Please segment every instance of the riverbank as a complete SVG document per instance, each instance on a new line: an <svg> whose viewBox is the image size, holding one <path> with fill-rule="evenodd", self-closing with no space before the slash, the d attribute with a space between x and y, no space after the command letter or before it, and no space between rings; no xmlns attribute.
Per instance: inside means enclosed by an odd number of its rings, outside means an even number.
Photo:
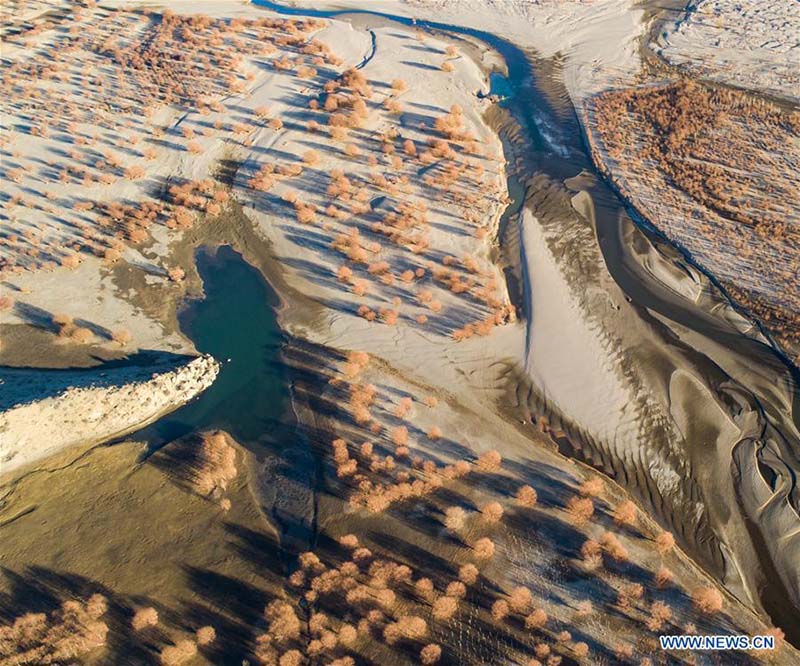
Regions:
<svg viewBox="0 0 800 666"><path fill-rule="evenodd" d="M132 362L113 368L104 365L103 370L51 371L4 368L0 374L4 398L0 414L0 430L3 434L0 449L0 484L5 485L38 462L60 451L75 448L78 454L87 448L110 439L122 437L150 423L191 400L211 385L219 372L219 364L211 357L201 357L187 360L155 354L155 360L146 360L139 365Z"/></svg>

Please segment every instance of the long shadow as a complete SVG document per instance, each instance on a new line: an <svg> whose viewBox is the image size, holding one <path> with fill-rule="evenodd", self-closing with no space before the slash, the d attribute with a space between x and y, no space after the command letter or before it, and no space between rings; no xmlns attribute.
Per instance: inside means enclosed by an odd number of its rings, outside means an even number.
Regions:
<svg viewBox="0 0 800 666"><path fill-rule="evenodd" d="M241 580L203 568L184 566L185 571L192 589L209 604L223 611L229 616L239 618L245 626L254 626L261 620L265 606L269 603L270 599L269 595L261 590Z"/></svg>
<svg viewBox="0 0 800 666"><path fill-rule="evenodd" d="M132 631L130 623L133 612L132 607L128 600L95 581L78 575L38 566L26 569L25 574L21 575L7 569L2 570L3 576L11 581L12 591L1 598L0 606L9 621L27 612L51 612L58 609L63 601L71 599L87 600L93 594L102 594L108 602L108 609L100 619L109 627L106 645L110 663L130 666L156 664L153 654Z"/></svg>

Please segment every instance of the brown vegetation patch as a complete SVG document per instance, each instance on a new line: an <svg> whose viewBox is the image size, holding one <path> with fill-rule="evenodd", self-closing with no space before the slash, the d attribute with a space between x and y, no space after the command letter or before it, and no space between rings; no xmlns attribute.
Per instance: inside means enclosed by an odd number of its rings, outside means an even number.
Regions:
<svg viewBox="0 0 800 666"><path fill-rule="evenodd" d="M683 81L660 86L646 86L600 94L591 103L589 123L595 161L645 217L687 250L724 285L731 295L760 320L796 358L800 348L800 292L797 288L797 276L800 271L800 211L797 194L800 188L797 166L800 156L800 112L791 112L740 91L710 88L693 82Z"/></svg>

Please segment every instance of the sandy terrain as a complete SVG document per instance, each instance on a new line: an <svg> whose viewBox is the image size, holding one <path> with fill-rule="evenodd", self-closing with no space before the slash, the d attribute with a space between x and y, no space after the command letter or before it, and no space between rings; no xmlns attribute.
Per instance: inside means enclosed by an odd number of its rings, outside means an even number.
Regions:
<svg viewBox="0 0 800 666"><path fill-rule="evenodd" d="M778 569L790 601L779 604L784 611L797 601L795 528L785 526L797 524L791 478L800 465L793 447L799 436L791 417L795 386L785 366L761 353L763 366L757 369L746 359L752 351L737 343L741 322L719 318L720 305L713 305L712 286L700 276L693 277L702 292L699 309L687 320L683 311L686 294L693 298L687 274L664 277L668 260L626 218L614 223L625 229L624 242L640 249L630 268L654 274L661 288L646 295L648 310L639 309L640 294L633 290L634 303L625 291L631 283L615 284L604 269L604 256L592 244L596 214L603 215L604 193L589 181L568 181L568 189L542 177L530 183L528 204L520 218L522 252L529 276L530 340L526 376L520 383L518 399L536 414L545 414L553 427L565 431L571 440L566 447L626 485L686 542L704 565L721 577L737 596L758 606L765 579L754 562L765 559ZM761 547L779 533L784 535L779 548ZM759 511L767 495L773 513ZM752 538L753 525L757 525L763 537ZM758 432L763 432L759 447L752 448ZM742 506L736 513L719 507Z"/></svg>
<svg viewBox="0 0 800 666"><path fill-rule="evenodd" d="M86 446L122 436L151 422L191 400L211 384L218 373L218 362L208 357L200 357L179 363L170 358L101 371L42 371L5 368L0 376L4 399L0 411L0 473L6 482L20 468L24 468L61 450L79 445Z"/></svg>
<svg viewBox="0 0 800 666"><path fill-rule="evenodd" d="M55 510L37 474L9 488L0 522L12 530L9 566L23 579L35 578L27 563L81 577L82 586L53 586L56 598L120 589L112 645L143 643L147 661L208 617L236 654L202 652L190 663L237 663L258 653L270 665L294 649L343 661L350 655L371 663L416 663L428 642L442 646L442 663L475 664L553 656L567 663L646 663L660 629L760 633L769 627L758 592L771 572L747 532L743 514L768 500L764 532L772 540L792 525L787 472L771 490L755 468L797 435L778 422L791 409L792 387L772 365L743 370L751 356L731 353L726 343L749 344L735 315L705 318L705 305L729 312L700 275L686 274L642 240L639 245L650 273L677 286L672 309L637 303L615 283L597 240L603 200L590 178L556 182L543 175L526 184L528 204L515 224L525 296L520 322L499 262L500 217L507 202L504 145L488 123L488 73L470 51L446 39L376 22L357 30L344 21L292 23L240 2L202 3L205 14L245 18L239 25L180 17L199 10L195 2L175 2L167 25L160 17L101 9L63 17L64 26L10 40L9 55L21 64L7 76L10 131L3 155L13 173L4 213L20 232L5 235L2 295L15 297L7 316L14 326L56 327L49 335L82 342L55 319L54 304L70 302L70 314L110 330L130 316L131 348L168 348L188 342L157 335L174 323L174 312L146 308L147 293L180 295L187 286L173 253L181 238L225 219L233 196L269 247L279 296L298 425L288 446L247 442L247 487L235 485L249 521L256 504L267 524L239 531L241 516L220 521L218 503L198 504L170 447L132 469L138 450L134 444L93 449L86 464L118 470L119 485L108 488L112 516L139 520L130 503L144 504L145 549L118 566L99 537L107 522L85 523L84 465L65 465L62 483L76 491L69 506L91 553L41 552L38 518ZM489 24L556 54L566 42L565 82L575 100L635 72L635 37L642 29L625 2L507 5ZM112 119L80 118L90 155L64 156L73 132L31 130L40 95L56 90L77 101L91 84L92 104L113 109ZM629 495L608 480L591 503L594 516L581 521L580 485L595 474L554 451L556 441L616 477L714 573L713 580L678 549L660 553L653 545L661 529L636 507L619 510ZM149 526L156 496L192 556L158 571L170 585L164 594L130 574L170 549L160 528ZM291 601L294 613L326 612L335 632L305 625L296 635L282 636L262 607L277 594ZM66 50L61 40L86 35L66 61L64 78L23 87L33 43L44 57ZM137 640L126 625L135 607L161 601L169 633ZM785 548L770 551L781 583L797 593L791 532ZM108 280L102 307L77 288L80 270ZM413 13L453 21L465 5L413 4ZM450 586L465 563L480 564L479 582L468 590ZM269 585L243 580L236 557L265 567ZM517 585L529 588L535 599L504 615L503 604ZM455 619L434 612L434 599L466 596ZM180 57L186 39L213 65L194 69ZM706 586L723 611L707 615L691 597ZM523 507L512 497L524 483L537 489L539 508ZM372 553L350 553L336 541L351 531ZM703 307L686 311L709 328L698 331L681 320L683 298ZM137 89L166 102L141 117ZM466 510L463 526L445 528L446 510L454 505ZM180 604L184 585L204 597L200 608ZM657 603L669 604L671 620L649 625ZM435 587L414 591L399 564ZM96 160L103 149L124 152L124 164ZM579 602L588 598L601 610L579 621ZM354 644L340 638L344 621L360 627ZM344 566L351 588L326 588ZM174 478L181 491L160 502L161 487ZM55 170L73 159L84 166L61 179ZM748 484L742 491L730 476L732 458ZM491 538L496 555L482 558L478 538ZM674 584L654 580L662 564L674 572ZM209 558L193 549L206 537L215 541ZM535 602L552 620L525 620ZM747 496L743 511L727 517L739 492ZM408 616L425 617L426 631L410 630ZM306 555L298 568L295 553L314 550L322 563ZM502 466L479 456L502 450ZM506 514L498 525L492 519L495 501ZM497 7L467 17L477 25ZM101 91L90 80L99 74L110 83ZM94 181L105 172L115 178L102 188ZM300 571L286 585L272 576ZM800 663L787 647L780 663ZM669 663L690 663L688 655L670 655ZM715 589L721 579L738 599Z"/></svg>
<svg viewBox="0 0 800 666"><path fill-rule="evenodd" d="M236 464L241 473L229 482L224 495L231 505L227 511L180 476L188 467L170 469L166 456L144 459L146 447L129 441L115 446L94 448L77 462L69 452L51 458L48 473L32 473L3 495L0 528L5 536L3 554L9 566L0 595L0 607L5 614L18 607L49 613L61 600L85 598L98 592L108 599L108 609L101 620L108 626L107 648L85 652L72 636L70 663L83 651L80 662L95 665L124 664L157 664L159 649L190 636L201 626L214 625L218 640L204 647L196 663L223 664L228 650L244 655L237 646L246 644L252 634L248 622L255 622L266 602L278 594L283 580L272 550L277 541L277 532L265 522L249 488L245 450L237 447ZM159 625L134 631L131 627L134 614L143 608L155 608ZM0 647L0 663L7 664L17 656Z"/></svg>
<svg viewBox="0 0 800 666"><path fill-rule="evenodd" d="M576 104L591 95L613 85L631 81L639 70L638 39L644 32L643 9L636 8L630 0L603 0L597 3L578 0L548 0L541 2L521 0L381 0L369 8L373 11L471 28L500 36L545 58L559 58L568 91ZM336 9L363 8L359 0L326 0L314 4L315 9ZM295 2L294 6L303 7L304 2Z"/></svg>
<svg viewBox="0 0 800 666"><path fill-rule="evenodd" d="M800 46L796 37L800 32L800 6L792 0L781 0L767 3L756 0L701 0L691 5L692 9L671 26L666 27L650 46L670 63L686 69L694 74L738 87L759 91L795 102L800 101L800 77L797 64L800 57Z"/></svg>
<svg viewBox="0 0 800 666"><path fill-rule="evenodd" d="M589 107L587 126L596 161L625 197L649 220L657 221L660 230L686 250L728 290L738 303L757 316L796 362L800 356L800 294L795 287L800 261L798 246L800 210L794 195L800 188L795 166L800 162L800 115L734 91L713 91L696 84L674 84L611 92L596 97Z"/></svg>

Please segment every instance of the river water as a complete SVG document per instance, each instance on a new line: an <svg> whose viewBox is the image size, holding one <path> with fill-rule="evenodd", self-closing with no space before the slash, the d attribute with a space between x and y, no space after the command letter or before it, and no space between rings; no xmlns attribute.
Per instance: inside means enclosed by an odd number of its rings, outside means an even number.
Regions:
<svg viewBox="0 0 800 666"><path fill-rule="evenodd" d="M267 432L276 428L289 403L286 369L281 360L280 353L284 339L277 322L276 311L279 299L259 271L230 246L216 248L202 247L196 251L196 265L203 284L203 297L186 303L179 316L182 331L195 345L199 352L210 354L222 363L218 378L199 398L156 422L142 434L153 444L169 441L197 430L219 428L228 431L238 442L249 443L258 440Z"/></svg>

